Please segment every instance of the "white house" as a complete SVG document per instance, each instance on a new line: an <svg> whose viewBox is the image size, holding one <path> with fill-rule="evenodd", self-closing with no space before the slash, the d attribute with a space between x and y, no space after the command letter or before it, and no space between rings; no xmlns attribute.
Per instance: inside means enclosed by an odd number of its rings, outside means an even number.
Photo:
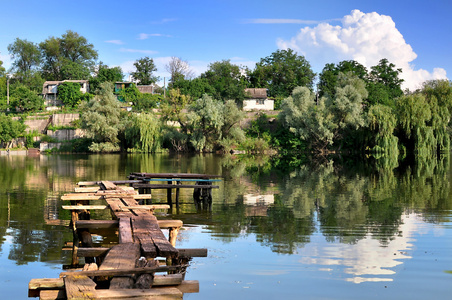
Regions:
<svg viewBox="0 0 452 300"><path fill-rule="evenodd" d="M267 96L267 89L263 88L248 88L244 90L246 91L245 92L250 98L244 100L243 103L243 111L260 110L274 110L274 100L268 99Z"/></svg>

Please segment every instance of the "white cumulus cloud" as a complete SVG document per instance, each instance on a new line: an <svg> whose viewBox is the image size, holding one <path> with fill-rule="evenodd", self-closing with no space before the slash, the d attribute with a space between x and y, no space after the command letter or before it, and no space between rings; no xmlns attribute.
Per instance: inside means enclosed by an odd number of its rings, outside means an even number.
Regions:
<svg viewBox="0 0 452 300"><path fill-rule="evenodd" d="M358 10L353 10L350 15L341 18L341 25L332 25L325 22L313 27L307 27L301 28L297 35L289 40L278 39L278 47L282 49L290 48L305 56L308 61L316 68L321 70L326 63L336 63L343 60L355 60L369 68L378 64L381 59L386 58L390 62L395 64L397 68L402 68L401 78L405 80L402 88L416 89L426 80L447 78L445 69L435 67L432 72L422 69L415 69L412 63L417 57L411 46L407 43L390 16L381 15L375 12L369 13L364 13Z"/></svg>

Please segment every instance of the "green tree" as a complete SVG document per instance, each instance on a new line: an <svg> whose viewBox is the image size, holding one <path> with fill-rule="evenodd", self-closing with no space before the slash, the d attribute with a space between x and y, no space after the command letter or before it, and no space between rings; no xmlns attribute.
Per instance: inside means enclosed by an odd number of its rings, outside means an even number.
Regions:
<svg viewBox="0 0 452 300"><path fill-rule="evenodd" d="M274 97L280 96L288 98L295 87L302 86L312 89L315 77L315 73L313 72L309 63L304 56L299 55L291 49L286 50L278 50L265 58L261 58L260 62L256 64L254 71L250 75L251 85L257 88L268 88L269 92L269 96Z"/></svg>
<svg viewBox="0 0 452 300"><path fill-rule="evenodd" d="M347 60L339 62L337 65L331 63L326 65L322 71L319 75L319 85L318 83L319 97L327 95L334 98L335 94L336 87L338 83L338 77L340 73L350 73L367 82L367 78L368 74L367 70L364 66L357 62L353 60Z"/></svg>
<svg viewBox="0 0 452 300"><path fill-rule="evenodd" d="M49 80L80 79L88 79L90 67L92 68L98 56L97 52L94 48L93 44L89 43L85 37L79 35L78 33L69 30L60 37L50 37L39 45L43 58L43 65L42 70L45 78Z"/></svg>
<svg viewBox="0 0 452 300"><path fill-rule="evenodd" d="M14 120L10 117L5 115L6 114L0 114L0 142L2 143L6 143L6 148L9 148L9 143L14 139L24 134L25 132L26 126L22 121L18 121Z"/></svg>
<svg viewBox="0 0 452 300"><path fill-rule="evenodd" d="M203 97L197 100L191 105L187 114L186 128L189 135L189 139L191 144L196 151L202 151L209 152L231 146L233 140L237 143L244 139L244 133L237 125L243 117L243 113L238 108L234 101L230 100L225 103L215 99L205 94Z"/></svg>
<svg viewBox="0 0 452 300"><path fill-rule="evenodd" d="M336 149L340 149L347 142L347 139L353 136L358 129L362 128L365 124L362 101L367 97L367 93L364 81L351 74L340 74L339 81L335 93L335 98L329 97L321 98L316 105L314 95L307 87L298 87L293 91L292 96L285 99L281 105L282 109L280 117L283 123L287 128L309 144L312 149L322 151L336 143Z"/></svg>
<svg viewBox="0 0 452 300"><path fill-rule="evenodd" d="M403 92L401 86L404 80L399 78L399 76L402 72L402 69L396 69L394 64L390 63L387 59L381 59L378 65L371 67L371 70L369 74L369 81L367 85L369 92L369 96L368 103L372 105L377 103L394 106L394 100L398 97L402 96Z"/></svg>
<svg viewBox="0 0 452 300"><path fill-rule="evenodd" d="M3 61L0 60L0 77L4 76L6 73L6 71L4 67L3 66Z"/></svg>
<svg viewBox="0 0 452 300"><path fill-rule="evenodd" d="M136 71L130 73L134 79L135 80L137 80L139 85L149 85L154 83L158 81L159 77L153 74L157 69L152 58L146 57L137 60L134 64Z"/></svg>
<svg viewBox="0 0 452 300"><path fill-rule="evenodd" d="M37 44L29 41L16 38L15 42L8 45L8 50L13 60L12 65L13 70L16 74L15 78L21 79L21 80L28 77L32 75L32 71L37 69L41 62L41 54Z"/></svg>
<svg viewBox="0 0 452 300"><path fill-rule="evenodd" d="M213 98L222 100L224 102L227 100L234 100L240 105L245 97L244 89L248 86L248 79L243 75L239 66L231 64L230 60L222 60L224 61L219 61L209 64L209 68L205 73L201 74L201 79L206 79L207 83L215 90L215 94L211 95Z"/></svg>
<svg viewBox="0 0 452 300"><path fill-rule="evenodd" d="M111 68L101 62L100 62L98 66L94 76L90 78L89 83L91 92L95 92L98 88L100 84L107 81L110 82L119 82L123 81L123 77L124 77L122 70L119 66L117 67L111 67Z"/></svg>
<svg viewBox="0 0 452 300"><path fill-rule="evenodd" d="M119 151L119 140L118 135L123 128L120 119L120 104L112 92L112 84L108 82L105 82L100 85L100 88L96 96L88 102L83 102L80 106L80 111L82 111L81 120L81 128L85 129L87 137L92 139L93 141L89 149L94 152L102 152Z"/></svg>
<svg viewBox="0 0 452 300"><path fill-rule="evenodd" d="M27 86L23 84L19 83L14 85L10 89L10 100L11 106L22 111L35 111L42 110L44 106L44 102L43 98L38 95Z"/></svg>
<svg viewBox="0 0 452 300"><path fill-rule="evenodd" d="M81 91L80 90L80 84L75 82L63 82L63 83L59 85L57 89L57 93L58 99L62 101L65 106L71 107L75 107L79 105L83 97L83 95Z"/></svg>
<svg viewBox="0 0 452 300"><path fill-rule="evenodd" d="M209 79L205 78L198 77L190 80L186 79L182 79L178 80L173 83L172 88L180 90L180 93L189 96L193 99L197 99L201 98L205 94L212 95L216 94L215 88L210 85L208 80Z"/></svg>

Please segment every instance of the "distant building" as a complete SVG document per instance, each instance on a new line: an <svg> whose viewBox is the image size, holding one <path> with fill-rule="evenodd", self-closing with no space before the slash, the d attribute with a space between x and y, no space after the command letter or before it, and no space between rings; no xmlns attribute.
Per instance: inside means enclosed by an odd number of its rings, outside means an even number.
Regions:
<svg viewBox="0 0 452 300"><path fill-rule="evenodd" d="M268 99L267 96L267 89L265 88L247 88L246 90L245 88L245 93L249 98L245 99L243 102L243 110L245 111L258 110L274 110L274 100Z"/></svg>
<svg viewBox="0 0 452 300"><path fill-rule="evenodd" d="M46 109L47 110L53 110L58 109L58 107L63 105L62 101L58 100L57 96L58 90L59 85L65 82L74 82L80 84L80 91L83 93L89 93L89 80L64 80L62 81L48 81L44 82L42 91L42 95Z"/></svg>

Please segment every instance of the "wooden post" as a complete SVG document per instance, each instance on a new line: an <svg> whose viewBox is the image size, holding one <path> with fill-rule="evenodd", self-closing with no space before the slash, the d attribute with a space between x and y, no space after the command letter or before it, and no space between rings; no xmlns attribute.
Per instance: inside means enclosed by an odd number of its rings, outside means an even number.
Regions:
<svg viewBox="0 0 452 300"><path fill-rule="evenodd" d="M180 189L178 188L176 188L176 207L178 210L179 206L179 199ZM176 183L177 185L181 185L181 181L177 181Z"/></svg>
<svg viewBox="0 0 452 300"><path fill-rule="evenodd" d="M172 206L172 190L173 189L169 188L167 190L167 197L168 205ZM172 181L168 181L168 184L171 185L172 185Z"/></svg>

